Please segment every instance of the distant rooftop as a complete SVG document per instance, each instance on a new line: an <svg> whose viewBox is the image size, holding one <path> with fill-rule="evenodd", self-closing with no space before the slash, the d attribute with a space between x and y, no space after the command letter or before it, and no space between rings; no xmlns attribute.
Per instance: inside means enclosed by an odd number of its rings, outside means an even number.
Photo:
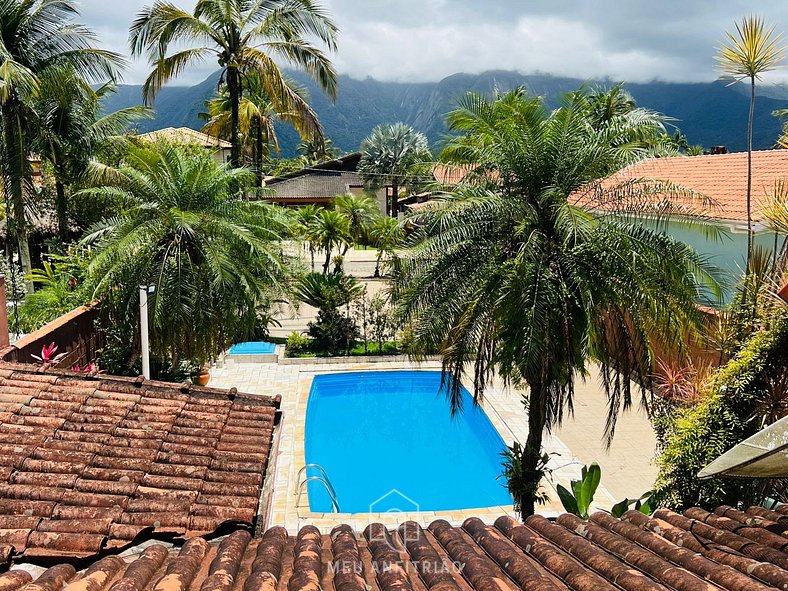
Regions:
<svg viewBox="0 0 788 591"><path fill-rule="evenodd" d="M713 201L714 205L704 212L709 217L725 221L746 222L747 152L732 153L686 157L682 156L649 159L633 164L603 181L600 188L613 190L617 185L625 186L628 181L650 180L667 181L684 188L703 194ZM763 220L762 210L770 203L776 183L783 181L788 182L788 149L753 151L752 168L753 173L752 196L753 220L758 222ZM691 199L671 196L671 202L698 210L699 204ZM586 195L578 195L578 202L582 205L593 203L593 197Z"/></svg>
<svg viewBox="0 0 788 591"><path fill-rule="evenodd" d="M138 137L146 140L153 141L163 140L175 143L199 145L206 148L215 149L231 149L231 143L225 140L185 127L174 128L169 127L138 135Z"/></svg>

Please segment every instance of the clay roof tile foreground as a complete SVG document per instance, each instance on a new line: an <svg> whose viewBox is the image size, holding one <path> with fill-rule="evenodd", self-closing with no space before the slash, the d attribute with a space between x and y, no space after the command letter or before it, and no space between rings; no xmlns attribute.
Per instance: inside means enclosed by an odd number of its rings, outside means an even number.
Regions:
<svg viewBox="0 0 788 591"><path fill-rule="evenodd" d="M190 537L214 532L227 523L254 525L271 446L279 398L245 395L234 392L147 380L42 369L23 364L0 364L0 563L18 556L80 558L118 549L145 538L168 537Z"/></svg>
<svg viewBox="0 0 788 591"><path fill-rule="evenodd" d="M412 521L392 530L374 522L359 533L342 524L325 534L309 524L292 536L282 527L269 528L259 539L240 529L222 539L211 542L195 537L174 551L157 544L128 557L106 556L77 574L71 565L53 566L35 578L20 568L0 574L0 591L331 591L548 591L571 590L580 591L766 591L788 587L787 510L771 511L755 507L744 512L721 506L714 514L693 508L682 514L660 509L651 517L632 510L619 520L606 513L595 513L588 522L566 513L553 522L539 516L530 517L525 525L505 516L488 526L476 518L467 519L460 528L438 519L425 529Z"/></svg>

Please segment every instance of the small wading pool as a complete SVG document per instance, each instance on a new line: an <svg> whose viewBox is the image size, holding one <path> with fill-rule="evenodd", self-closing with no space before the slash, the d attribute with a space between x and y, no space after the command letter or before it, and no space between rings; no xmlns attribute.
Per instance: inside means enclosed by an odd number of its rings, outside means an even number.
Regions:
<svg viewBox="0 0 788 591"><path fill-rule="evenodd" d="M237 355L250 355L273 354L275 353L276 344L274 343L259 341L261 342L243 342L232 345L229 351L230 355L236 354Z"/></svg>
<svg viewBox="0 0 788 591"><path fill-rule="evenodd" d="M381 371L319 375L314 378L308 400L305 431L305 459L307 464L318 464L324 468L336 491L338 503L343 513L406 511L441 511L509 505L513 502L501 478L504 442L482 409L473 406L471 395L463 389L464 403L463 411L452 418L445 391L440 391L441 372L415 371ZM307 484L310 511L330 513L332 509L331 499L320 482L312 481ZM308 476L318 476L320 471L309 469Z"/></svg>

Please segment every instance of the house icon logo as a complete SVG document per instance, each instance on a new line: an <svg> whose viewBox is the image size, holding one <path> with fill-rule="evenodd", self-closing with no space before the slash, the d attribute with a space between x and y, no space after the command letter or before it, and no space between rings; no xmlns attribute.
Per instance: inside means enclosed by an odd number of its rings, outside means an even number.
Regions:
<svg viewBox="0 0 788 591"><path fill-rule="evenodd" d="M393 489L384 495L372 502L369 506L369 520L371 524L377 521L375 514L411 514L420 512L419 504L403 493L396 489ZM418 540L419 532L417 529L409 528L403 529L404 541L406 543Z"/></svg>

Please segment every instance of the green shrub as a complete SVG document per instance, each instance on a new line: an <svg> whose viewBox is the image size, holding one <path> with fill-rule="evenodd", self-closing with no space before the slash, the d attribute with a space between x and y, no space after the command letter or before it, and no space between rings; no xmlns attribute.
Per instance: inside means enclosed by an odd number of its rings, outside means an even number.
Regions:
<svg viewBox="0 0 788 591"><path fill-rule="evenodd" d="M285 357L295 357L301 354L308 352L310 348L311 341L308 337L304 336L294 330L288 337L285 346Z"/></svg>
<svg viewBox="0 0 788 591"><path fill-rule="evenodd" d="M658 458L659 474L652 503L676 509L699 506L709 509L724 504L735 506L757 503L764 494L762 482L739 479L714 479L701 481L696 477L699 471L729 449L784 414L781 410L786 394L775 396L774 384L782 381L777 376L784 376L788 362L788 316L784 312L775 318L771 325L752 336L732 360L714 374L704 398L694 407L673 411L666 433L665 446Z"/></svg>

